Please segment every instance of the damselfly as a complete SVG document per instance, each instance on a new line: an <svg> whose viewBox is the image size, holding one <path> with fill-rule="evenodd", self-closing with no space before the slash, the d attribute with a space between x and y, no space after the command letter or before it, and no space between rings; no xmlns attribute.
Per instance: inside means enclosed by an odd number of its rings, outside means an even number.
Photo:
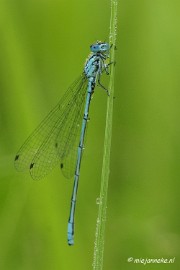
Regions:
<svg viewBox="0 0 180 270"><path fill-rule="evenodd" d="M84 71L76 81L71 85L55 108L50 112L24 143L18 152L15 158L15 166L18 171L22 171L29 170L32 178L35 180L39 180L48 173L59 163L63 173L66 178L70 178L74 175L74 184L72 194L70 212L68 223L68 245L74 245L74 219L80 169L82 154L84 146L84 140L88 118L89 108L91 99L94 92L95 85L97 84L109 94L108 90L100 83L101 75L104 71L108 75L108 66L112 63L106 63L106 61L109 57L109 51L111 47L108 43L97 41L96 43L90 46L91 53L85 64Z"/></svg>

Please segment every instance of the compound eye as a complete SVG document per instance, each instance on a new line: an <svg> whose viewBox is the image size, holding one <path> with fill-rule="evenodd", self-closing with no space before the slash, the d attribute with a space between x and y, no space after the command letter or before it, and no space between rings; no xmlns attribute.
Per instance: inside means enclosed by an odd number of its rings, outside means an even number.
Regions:
<svg viewBox="0 0 180 270"><path fill-rule="evenodd" d="M98 45L93 45L89 48L91 48L91 51L96 52L100 50L98 49L100 49Z"/></svg>

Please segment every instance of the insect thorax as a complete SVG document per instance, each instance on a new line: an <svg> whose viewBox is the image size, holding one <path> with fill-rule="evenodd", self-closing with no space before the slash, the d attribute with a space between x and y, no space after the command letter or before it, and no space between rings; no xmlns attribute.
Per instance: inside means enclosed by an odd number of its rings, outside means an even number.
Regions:
<svg viewBox="0 0 180 270"><path fill-rule="evenodd" d="M85 64L84 71L86 75L88 78L91 77L95 77L97 72L99 68L99 62L101 61L101 57L99 55L95 54L91 54L88 58Z"/></svg>

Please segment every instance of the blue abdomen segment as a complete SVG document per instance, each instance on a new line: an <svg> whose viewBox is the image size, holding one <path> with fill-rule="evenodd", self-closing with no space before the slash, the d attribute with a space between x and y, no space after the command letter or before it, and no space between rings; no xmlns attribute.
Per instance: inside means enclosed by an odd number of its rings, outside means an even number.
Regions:
<svg viewBox="0 0 180 270"><path fill-rule="evenodd" d="M68 222L68 245L74 245L74 223Z"/></svg>
<svg viewBox="0 0 180 270"><path fill-rule="evenodd" d="M82 126L81 131L80 140L78 148L77 159L75 174L74 179L74 183L72 195L71 199L71 203L70 214L68 224L68 233L67 231L68 243L69 245L73 245L74 243L74 219L76 203L77 193L79 180L80 170L81 161L83 148L84 146L84 140L86 129L88 117L90 103L92 92L93 94L94 85L93 80L94 82L94 78L90 78L88 84L87 94L84 112L84 116L82 122Z"/></svg>

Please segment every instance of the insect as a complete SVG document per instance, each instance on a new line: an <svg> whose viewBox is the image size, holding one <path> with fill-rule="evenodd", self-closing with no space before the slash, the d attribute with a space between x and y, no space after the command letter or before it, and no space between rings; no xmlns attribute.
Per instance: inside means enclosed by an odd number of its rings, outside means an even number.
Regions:
<svg viewBox="0 0 180 270"><path fill-rule="evenodd" d="M108 43L98 41L90 46L91 53L86 61L83 72L79 77L68 89L57 105L54 108L27 139L17 153L15 157L15 168L19 171L29 170L32 178L35 180L39 180L45 176L59 163L63 174L66 178L71 178L74 174L74 184L72 194L67 236L69 245L74 245L74 220L80 169L83 149L84 147L84 139L87 125L90 103L96 84L97 84L109 94L108 90L102 85L100 80L103 72L109 75L108 68L111 63L106 63L106 61L109 57L109 51L111 47Z"/></svg>

